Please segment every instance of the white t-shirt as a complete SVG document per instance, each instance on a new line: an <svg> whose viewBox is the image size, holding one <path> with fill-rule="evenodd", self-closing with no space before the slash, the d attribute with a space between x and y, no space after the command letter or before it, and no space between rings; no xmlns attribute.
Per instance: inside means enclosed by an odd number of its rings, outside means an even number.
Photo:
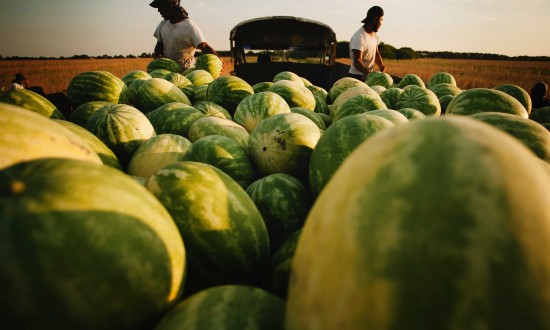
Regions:
<svg viewBox="0 0 550 330"><path fill-rule="evenodd" d="M375 58L377 47L380 43L378 34L374 33L374 36L369 35L364 29L362 25L352 36L349 44L350 54L350 58L354 59L353 58L353 49L363 51L363 56L361 60L365 66L371 71L373 70L375 63ZM354 67L353 62L352 62L349 73L363 76L363 73Z"/></svg>
<svg viewBox="0 0 550 330"><path fill-rule="evenodd" d="M14 82L10 84L10 90L14 91L15 90L21 90L26 88L22 85Z"/></svg>
<svg viewBox="0 0 550 330"><path fill-rule="evenodd" d="M163 43L164 47L165 56L178 62L179 62L183 69L185 69L193 66L195 62L194 54L197 46L201 43L206 41L199 27L190 19L185 19L180 22L173 24L166 20L161 21L155 30L154 35L158 41Z"/></svg>

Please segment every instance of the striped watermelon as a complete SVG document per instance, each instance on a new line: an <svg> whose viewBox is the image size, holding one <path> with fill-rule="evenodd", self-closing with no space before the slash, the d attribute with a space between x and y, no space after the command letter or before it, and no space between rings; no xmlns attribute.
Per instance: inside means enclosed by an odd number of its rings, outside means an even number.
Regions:
<svg viewBox="0 0 550 330"><path fill-rule="evenodd" d="M209 85L210 84L204 84L197 86L193 86L193 103L202 101L206 101L208 100L207 96L207 92Z"/></svg>
<svg viewBox="0 0 550 330"><path fill-rule="evenodd" d="M314 94L315 103L315 107L314 112L317 113L321 114L330 115L330 111L328 106L326 103L326 102L321 96L317 95Z"/></svg>
<svg viewBox="0 0 550 330"><path fill-rule="evenodd" d="M89 119L94 112L103 107L107 105L113 105L112 103L104 101L91 101L82 104L75 108L71 113L69 119L72 122L80 126L85 128Z"/></svg>
<svg viewBox="0 0 550 330"><path fill-rule="evenodd" d="M279 95L288 103L289 107L300 107L314 111L316 104L315 99L312 92L308 88L293 81L289 80L280 80L273 83L269 90L270 91Z"/></svg>
<svg viewBox="0 0 550 330"><path fill-rule="evenodd" d="M23 89L14 90L5 92L0 92L0 102L6 103L18 106L34 112L47 118L58 119L66 119L59 109L47 99L41 95L29 90Z"/></svg>
<svg viewBox="0 0 550 330"><path fill-rule="evenodd" d="M223 64L222 59L215 55L211 54L202 54L198 56L194 67L198 70L204 70L210 73L210 74L214 79L219 77L221 73L223 68Z"/></svg>
<svg viewBox="0 0 550 330"><path fill-rule="evenodd" d="M367 112L374 110L387 109L385 104L380 97L373 97L372 94L360 94L353 96L343 102L339 104L337 112L333 112L333 121L335 122L349 116Z"/></svg>
<svg viewBox="0 0 550 330"><path fill-rule="evenodd" d="M186 138L182 136L173 134L160 134L152 137L140 144L132 156L129 163L126 171L129 175L137 177L147 178L155 173L159 170L168 165L183 160L192 143Z"/></svg>
<svg viewBox="0 0 550 330"><path fill-rule="evenodd" d="M232 116L231 115L226 109L219 105L215 103L208 101L199 101L193 103L193 107L197 109L202 112L205 116L212 116L232 120Z"/></svg>
<svg viewBox="0 0 550 330"><path fill-rule="evenodd" d="M107 105L94 112L89 119L86 128L89 131L99 138L108 147L114 152L123 168L126 168L133 154L141 143L153 136L156 135L154 128L146 116L137 109L131 106L123 104L117 105Z"/></svg>
<svg viewBox="0 0 550 330"><path fill-rule="evenodd" d="M362 84L354 87L349 88L342 92L334 101L330 109L331 115L334 118L339 111L342 104L346 102L349 99L355 96L360 95L364 95L375 99L381 102L375 102L378 104L383 103L379 94L366 84Z"/></svg>
<svg viewBox="0 0 550 330"><path fill-rule="evenodd" d="M152 78L163 78L171 73L172 73L172 71L164 69L157 69L150 72L149 73Z"/></svg>
<svg viewBox="0 0 550 330"><path fill-rule="evenodd" d="M229 330L238 329L260 329L283 330L284 320L285 302L278 297L262 289L250 286L238 285L225 285L204 290L186 299L179 304L164 317L155 329L160 330L205 329Z"/></svg>
<svg viewBox="0 0 550 330"><path fill-rule="evenodd" d="M146 186L166 208L174 219L185 243L189 270L186 282L186 295L210 287L223 284L248 284L257 283L270 254L269 238L266 227L258 210L243 188L229 176L219 169L207 164L187 161L183 161L166 166L147 179Z"/></svg>
<svg viewBox="0 0 550 330"><path fill-rule="evenodd" d="M178 102L190 105L192 104L185 94L180 89L170 82L161 78L153 78L143 82L139 88L137 95L137 103L136 107L144 113L147 113L167 103Z"/></svg>
<svg viewBox="0 0 550 330"><path fill-rule="evenodd" d="M524 89L519 86L512 84L502 84L495 87L493 89L501 91L515 98L524 106L528 113L530 113L532 109L532 101L530 96L528 92Z"/></svg>
<svg viewBox="0 0 550 330"><path fill-rule="evenodd" d="M439 98L446 95L456 96L462 92L462 90L456 86L448 83L438 83L440 84L432 85L429 89Z"/></svg>
<svg viewBox="0 0 550 330"><path fill-rule="evenodd" d="M378 71L374 71L370 73L369 73L365 81L366 84L372 87L377 85L385 87L386 89L391 87L393 84L393 79L389 74L382 72Z"/></svg>
<svg viewBox="0 0 550 330"><path fill-rule="evenodd" d="M124 75L121 79L125 84L129 87L131 83L137 80L147 80L152 78L150 74L145 71L139 70L133 70Z"/></svg>
<svg viewBox="0 0 550 330"><path fill-rule="evenodd" d="M273 82L261 82L251 86L254 92L254 93L258 93L268 91L271 86L272 86Z"/></svg>
<svg viewBox="0 0 550 330"><path fill-rule="evenodd" d="M320 97L326 104L327 96L328 98L328 93L324 88L314 85L308 85L310 86L305 86L314 94L312 95Z"/></svg>
<svg viewBox="0 0 550 330"><path fill-rule="evenodd" d="M455 86L457 86L456 80L452 74L445 72L438 72L433 75L430 78L426 86L430 89L436 85L443 83L446 83Z"/></svg>
<svg viewBox="0 0 550 330"><path fill-rule="evenodd" d="M371 137L379 132L396 126L392 122L379 116L365 113L346 117L332 124L321 137L312 153L309 168L309 186L312 194L316 197L318 196L337 170L346 159L358 146Z"/></svg>
<svg viewBox="0 0 550 330"><path fill-rule="evenodd" d="M209 84L214 80L214 77L208 71L200 69L196 69L185 75L185 77L189 79L192 83L194 86L198 86L202 85Z"/></svg>
<svg viewBox="0 0 550 330"><path fill-rule="evenodd" d="M298 85L305 86L304 82L300 76L293 72L289 71L283 71L276 74L273 79L273 83L274 83L281 80L287 80L292 81L298 84Z"/></svg>
<svg viewBox="0 0 550 330"><path fill-rule="evenodd" d="M267 118L259 123L250 135L250 139L248 145L249 154L252 162L259 174L263 176L275 173L284 173L292 175L304 181L307 177L307 173L309 166L309 160L314 149L322 133L314 122L302 115L294 113L282 113Z"/></svg>
<svg viewBox="0 0 550 330"><path fill-rule="evenodd" d="M111 149L110 149L97 137L89 131L83 127L71 122L65 120L55 119L51 119L56 123L66 128L81 138L99 157L104 165L110 166L116 169L123 170L116 156Z"/></svg>
<svg viewBox="0 0 550 330"><path fill-rule="evenodd" d="M8 329L152 329L163 315L181 299L186 260L183 242L170 215L154 196L124 173L106 166L71 159L42 159L17 164L0 172L0 253L1 257L0 270L0 301L2 320Z"/></svg>
<svg viewBox="0 0 550 330"><path fill-rule="evenodd" d="M181 73L181 67L179 63L169 58L168 58L162 57L164 58L157 58L148 63L147 68L147 72L150 73L153 71L161 69L173 72Z"/></svg>
<svg viewBox="0 0 550 330"><path fill-rule="evenodd" d="M399 97L399 96L403 91L403 89L395 87L390 87L381 93L380 96L382 100L386 105L388 109L392 109L397 110L397 101Z"/></svg>
<svg viewBox="0 0 550 330"><path fill-rule="evenodd" d="M275 252L271 258L267 267L266 274L263 283L263 287L268 291L275 294L283 299L287 300L287 295L292 261L299 238L301 233L301 229L291 234Z"/></svg>
<svg viewBox="0 0 550 330"><path fill-rule="evenodd" d="M344 77L337 80L331 87L328 92L327 98L326 100L327 104L332 104L337 98L341 93L348 89L353 87L366 85L365 83L357 79L350 77Z"/></svg>
<svg viewBox="0 0 550 330"><path fill-rule="evenodd" d="M421 119L426 118L427 116L419 110L410 108L404 108L397 110L397 111L402 114L410 120Z"/></svg>
<svg viewBox="0 0 550 330"><path fill-rule="evenodd" d="M470 117L489 124L515 137L536 154L540 158L550 163L550 132L543 126L535 121L510 114L495 112L484 112L471 115Z"/></svg>
<svg viewBox="0 0 550 330"><path fill-rule="evenodd" d="M232 138L220 135L207 135L193 142L189 149L182 160L189 161L199 162L211 165L221 170L228 175L240 185L244 189L256 179L256 174L248 156L247 149L243 148L239 143Z"/></svg>
<svg viewBox="0 0 550 330"><path fill-rule="evenodd" d="M157 134L176 134L188 138L191 125L197 120L205 116L200 111L189 105L179 102L169 102L146 114L146 116L153 126Z"/></svg>
<svg viewBox="0 0 550 330"><path fill-rule="evenodd" d="M449 104L454 98L454 96L450 95L445 95L439 98L439 102L441 107L441 113L442 115L446 113L447 112L447 108Z"/></svg>
<svg viewBox="0 0 550 330"><path fill-rule="evenodd" d="M182 88L194 84L188 78L180 73L172 72L171 72L161 77L164 79L174 84L177 88L181 89Z"/></svg>
<svg viewBox="0 0 550 330"><path fill-rule="evenodd" d="M439 116L441 113L441 106L438 98L435 93L430 90L426 88L419 87L414 85L410 85L409 87L404 89L403 93L400 94L397 101L397 109L408 108L412 108L420 111L427 116Z"/></svg>
<svg viewBox="0 0 550 330"><path fill-rule="evenodd" d="M128 87L125 96L125 103L132 106L139 107L140 103L139 102L139 89L141 86L146 80L144 79L137 79L132 82Z"/></svg>
<svg viewBox="0 0 550 330"><path fill-rule="evenodd" d="M247 82L240 78L235 76L220 76L210 83L207 92L207 100L218 104L226 109L233 115L238 104L247 96L254 94L254 90L252 88Z"/></svg>
<svg viewBox="0 0 550 330"><path fill-rule="evenodd" d="M465 116L430 117L399 126L372 137L352 153L336 173L315 203L306 221L294 256L287 305L286 329L476 329L549 329L550 294L550 260L546 252L550 241L550 176L537 158L517 140L490 126Z"/></svg>
<svg viewBox="0 0 550 330"><path fill-rule="evenodd" d="M282 244L296 231L302 227L313 202L312 196L306 183L291 175L280 173L275 173L259 179L251 183L245 190L258 208L265 222L269 235L272 252L277 251Z"/></svg>
<svg viewBox="0 0 550 330"><path fill-rule="evenodd" d="M515 98L503 92L494 89L482 88L475 88L466 90L454 97L447 107L447 114L466 115L483 112L498 112L514 114L524 118L528 118L528 113L524 106Z"/></svg>
<svg viewBox="0 0 550 330"><path fill-rule="evenodd" d="M220 135L230 137L236 141L245 149L247 149L250 135L245 128L231 120L217 117L204 117L195 121L191 126L189 130L189 139L194 142L203 137L210 135Z"/></svg>
<svg viewBox="0 0 550 330"><path fill-rule="evenodd" d="M116 104L125 102L126 85L122 80L111 73L106 71L87 71L75 75L71 80L67 88L67 97L73 106L76 107L84 103L92 101L104 101Z"/></svg>
<svg viewBox="0 0 550 330"><path fill-rule="evenodd" d="M313 111L299 107L293 107L292 109L291 107L291 112L300 114L306 117L316 124L321 131L325 131L326 130L326 126L323 119L322 118L319 114Z"/></svg>
<svg viewBox="0 0 550 330"><path fill-rule="evenodd" d="M264 119L273 115L281 113L286 113L290 112L290 108L287 102L280 95L270 91L267 91L247 96L240 102L235 111L233 118L236 123L244 127L249 133Z"/></svg>
<svg viewBox="0 0 550 330"><path fill-rule="evenodd" d="M407 86L412 85L418 86L424 88L426 88L425 84L421 78L418 75L411 73L404 75L398 85L399 88L403 88Z"/></svg>
<svg viewBox="0 0 550 330"><path fill-rule="evenodd" d="M388 109L378 109L380 110L375 110L367 112L367 114L372 115L380 116L381 117L387 119L393 123L395 125L397 125L404 124L409 122L408 118L403 114L397 111Z"/></svg>
<svg viewBox="0 0 550 330"><path fill-rule="evenodd" d="M1 129L0 140L0 169L7 167L19 162L40 158L50 158L50 157L79 159L101 164L101 160L94 150L80 137L49 119L20 107L3 103L0 103L0 125Z"/></svg>

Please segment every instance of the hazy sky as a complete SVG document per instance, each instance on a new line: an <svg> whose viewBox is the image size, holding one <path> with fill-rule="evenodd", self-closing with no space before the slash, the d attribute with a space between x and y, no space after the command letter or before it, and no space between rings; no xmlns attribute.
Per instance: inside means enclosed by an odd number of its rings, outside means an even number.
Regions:
<svg viewBox="0 0 550 330"><path fill-rule="evenodd" d="M182 1L190 16L201 28L210 45L217 50L229 50L229 32L239 22L255 17L279 15L297 16L320 21L332 27L339 41L348 41L353 32L358 29L369 7L379 4L385 11L384 23L379 32L380 40L397 48L408 47L419 50L492 53L508 55L550 56L550 0L383 0L374 2L354 0L238 0L200 0L196 1ZM91 56L140 54L153 52L155 40L152 34L161 18L156 9L148 6L151 0L0 0L0 56L68 56L86 54Z"/></svg>

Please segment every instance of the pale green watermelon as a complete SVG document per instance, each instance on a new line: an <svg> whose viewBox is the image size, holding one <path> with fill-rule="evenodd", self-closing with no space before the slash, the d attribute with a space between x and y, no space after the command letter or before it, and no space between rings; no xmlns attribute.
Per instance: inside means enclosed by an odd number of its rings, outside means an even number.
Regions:
<svg viewBox="0 0 550 330"><path fill-rule="evenodd" d="M309 160L314 149L321 135L321 132L317 125L307 118L302 115L294 113L282 113L267 118L259 123L250 135L250 139L248 145L250 158L253 164L260 175L264 176L275 173L284 173L292 175L302 180L306 179L309 166Z"/></svg>
<svg viewBox="0 0 550 330"><path fill-rule="evenodd" d="M328 92L327 98L326 100L327 104L332 104L337 98L341 93L348 89L353 87L366 85L365 83L357 79L350 77L344 77L337 80L331 87Z"/></svg>
<svg viewBox="0 0 550 330"><path fill-rule="evenodd" d="M532 109L532 102L531 98L529 94L526 90L519 86L512 84L502 84L495 87L493 89L501 91L515 98L524 106L528 113L530 113Z"/></svg>
<svg viewBox="0 0 550 330"><path fill-rule="evenodd" d="M412 120L418 119L422 119L427 117L424 113L416 109L410 108L404 108L397 110L397 111L407 117L407 119Z"/></svg>
<svg viewBox="0 0 550 330"><path fill-rule="evenodd" d="M221 170L232 178L244 189L256 179L256 173L251 163L246 149L235 140L227 136L217 135L207 135L193 142L182 160L199 162L209 164Z"/></svg>
<svg viewBox="0 0 550 330"><path fill-rule="evenodd" d="M161 77L162 78L174 84L177 88L182 89L182 88L193 84L188 78L180 73L172 72L169 73Z"/></svg>
<svg viewBox="0 0 550 330"><path fill-rule="evenodd" d="M430 89L436 85L443 83L446 83L454 86L458 86L456 80L452 74L445 72L438 72L433 75L430 78L428 82L426 87ZM438 97L440 97L439 94Z"/></svg>
<svg viewBox="0 0 550 330"><path fill-rule="evenodd" d="M548 329L550 302L550 260L546 252L550 239L550 177L538 158L517 140L491 126L464 116L429 117L374 135L354 151L335 174L316 201L303 228L293 260L287 303L286 329L476 329Z"/></svg>
<svg viewBox="0 0 550 330"><path fill-rule="evenodd" d="M147 179L146 186L158 199L173 217L185 243L189 271L186 280L186 295L213 286L225 284L252 284L259 280L270 255L269 237L261 215L251 199L237 182L218 168L204 163L185 161L166 166Z"/></svg>
<svg viewBox="0 0 550 330"><path fill-rule="evenodd" d="M198 86L206 84L210 84L215 78L208 71L200 69L196 69L186 75L185 76L192 82L194 86Z"/></svg>
<svg viewBox="0 0 550 330"><path fill-rule="evenodd" d="M189 138L189 131L193 123L197 120L204 117L202 112L187 104L178 102L171 102L165 104L146 114L147 117L153 126L157 134L174 134Z"/></svg>
<svg viewBox="0 0 550 330"><path fill-rule="evenodd" d="M208 72L214 79L219 77L222 71L223 67L223 63L222 59L215 55L211 54L202 54L198 56L194 67L198 70L204 70Z"/></svg>
<svg viewBox="0 0 550 330"><path fill-rule="evenodd" d="M141 70L133 70L124 75L121 79L127 86L128 88L134 81L139 80L147 80L152 78L150 74L145 71Z"/></svg>
<svg viewBox="0 0 550 330"><path fill-rule="evenodd" d="M287 80L292 81L298 84L298 85L305 86L304 81L299 75L290 71L283 71L276 74L273 79L273 83L274 83L281 80Z"/></svg>
<svg viewBox="0 0 550 330"><path fill-rule="evenodd" d="M372 96L371 94L359 94L349 98L341 103L338 108L338 112L334 113L333 111L333 121L335 122L349 116L367 112L374 110L387 109L386 104L382 101L380 97L377 98Z"/></svg>
<svg viewBox="0 0 550 330"><path fill-rule="evenodd" d="M447 108L447 114L464 115L469 115L482 112L498 112L514 114L524 118L528 118L528 113L524 106L515 98L503 92L494 89L482 88L475 88L471 89L465 90L456 96L454 98L449 104Z"/></svg>
<svg viewBox="0 0 550 330"><path fill-rule="evenodd" d="M92 101L105 101L115 104L124 103L127 86L122 80L111 73L106 71L87 71L75 75L71 80L67 88L67 97L73 106L76 107L84 103Z"/></svg>
<svg viewBox="0 0 550 330"><path fill-rule="evenodd" d="M153 329L159 319L181 300L186 269L186 256L182 239L173 220L166 210L153 195L129 176L108 166L70 159L55 159L50 158L24 162L0 171L0 257L0 293L1 316L6 329L97 329L114 330Z"/></svg>
<svg viewBox="0 0 550 330"><path fill-rule="evenodd" d="M236 123L244 127L249 133L265 118L281 113L286 113L290 112L290 108L287 102L280 95L270 91L267 91L247 96L240 102L235 111L233 119Z"/></svg>
<svg viewBox="0 0 550 330"><path fill-rule="evenodd" d="M149 79L137 79L130 83L125 94L125 102L123 103L137 107L139 107L139 89L144 82Z"/></svg>
<svg viewBox="0 0 550 330"><path fill-rule="evenodd" d="M258 93L268 91L271 86L272 86L273 82L267 81L269 82L261 82L251 86L254 92L254 93Z"/></svg>
<svg viewBox="0 0 550 330"><path fill-rule="evenodd" d="M424 88L426 87L424 82L423 81L418 75L411 73L404 75L398 85L399 88L403 88L407 86L412 85L418 86Z"/></svg>
<svg viewBox="0 0 550 330"><path fill-rule="evenodd" d="M456 96L462 92L462 90L456 86L449 83L438 83L440 84L432 85L429 89L439 98L446 95Z"/></svg>
<svg viewBox="0 0 550 330"><path fill-rule="evenodd" d="M58 119L65 119L65 117L58 108L43 96L30 90L24 89L18 89L5 92L0 92L0 102L6 103L18 106L34 112L47 118Z"/></svg>
<svg viewBox="0 0 550 330"><path fill-rule="evenodd" d="M331 116L334 118L339 111L342 104L346 102L349 99L355 96L360 95L364 95L377 100L379 105L382 102L381 96L366 84L362 84L354 87L349 88L342 92L334 101L330 109Z"/></svg>
<svg viewBox="0 0 550 330"><path fill-rule="evenodd" d="M194 142L203 137L210 135L221 135L229 137L236 141L245 149L247 149L250 135L248 131L242 126L229 119L215 117L209 116L211 117L204 117L197 120L192 124L189 130L189 139Z"/></svg>
<svg viewBox="0 0 550 330"><path fill-rule="evenodd" d="M199 101L193 103L193 107L197 109L202 112L205 116L211 116L228 119L232 120L232 116L231 115L226 109L219 105L215 103L208 101Z"/></svg>
<svg viewBox="0 0 550 330"><path fill-rule="evenodd" d="M150 73L153 71L161 69L173 72L181 73L181 67L178 62L175 61L169 58L162 57L164 58L157 58L148 63L147 68L147 72Z"/></svg>
<svg viewBox="0 0 550 330"><path fill-rule="evenodd" d="M309 86L305 86L313 93L314 96L319 96L326 104L327 96L328 98L328 93L324 88L314 85L307 85Z"/></svg>
<svg viewBox="0 0 550 330"><path fill-rule="evenodd" d="M71 113L69 117L70 121L80 126L85 128L90 117L93 113L104 106L109 105L113 105L112 103L104 101L91 101L82 104L76 107Z"/></svg>
<svg viewBox="0 0 550 330"><path fill-rule="evenodd" d="M163 78L171 73L172 73L172 71L164 69L157 69L150 72L149 73L152 78Z"/></svg>
<svg viewBox="0 0 550 330"><path fill-rule="evenodd" d="M386 89L393 85L393 79L389 74L382 72L378 71L374 71L370 73L369 73L365 81L365 83L371 87L378 85L381 86L385 87Z"/></svg>
<svg viewBox="0 0 550 330"><path fill-rule="evenodd" d="M300 107L314 111L316 104L315 99L312 92L308 88L293 81L289 80L280 80L274 83L268 90L279 95L288 103L289 107Z"/></svg>
<svg viewBox="0 0 550 330"><path fill-rule="evenodd" d="M126 171L130 175L136 177L147 178L155 173L159 170L168 165L183 160L192 143L186 138L182 136L173 134L160 134L150 138L142 143L135 151L131 158Z"/></svg>
<svg viewBox="0 0 550 330"><path fill-rule="evenodd" d="M403 114L395 110L385 109L378 109L380 110L376 110L368 111L367 114L372 115L380 116L381 117L387 119L393 123L395 125L405 124L409 122L409 119Z"/></svg>
<svg viewBox="0 0 550 330"><path fill-rule="evenodd" d="M185 94L180 89L170 82L161 78L153 78L143 82L139 88L137 95L137 103L136 107L144 113L147 113L167 103L176 102L184 103L190 105L192 104Z"/></svg>

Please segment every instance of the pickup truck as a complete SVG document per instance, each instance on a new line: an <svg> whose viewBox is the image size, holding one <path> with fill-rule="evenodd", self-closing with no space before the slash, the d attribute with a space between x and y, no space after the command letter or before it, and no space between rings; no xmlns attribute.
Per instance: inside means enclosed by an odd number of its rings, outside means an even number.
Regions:
<svg viewBox="0 0 550 330"><path fill-rule="evenodd" d="M308 80L313 84L328 90L338 79L346 76L349 70L349 66L335 61L337 40L334 32L327 24L304 18L289 16L272 16L256 18L244 21L236 25L230 32L231 58L235 69L230 74L240 77L252 85L262 82L271 81L277 73L284 71L291 71Z"/></svg>

